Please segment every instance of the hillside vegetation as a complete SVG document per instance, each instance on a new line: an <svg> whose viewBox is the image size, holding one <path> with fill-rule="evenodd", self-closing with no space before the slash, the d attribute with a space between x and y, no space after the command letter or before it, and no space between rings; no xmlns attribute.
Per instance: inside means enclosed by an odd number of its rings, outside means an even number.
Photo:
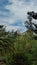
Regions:
<svg viewBox="0 0 37 65"><path fill-rule="evenodd" d="M34 36L31 35L30 31L24 32L26 33L22 35L18 33L17 34L17 30L16 32L11 31L13 32L7 32L6 33L5 28L2 27L2 30L0 27L0 64L1 64L3 60L4 63L2 65L37 65L37 40L34 39Z"/></svg>

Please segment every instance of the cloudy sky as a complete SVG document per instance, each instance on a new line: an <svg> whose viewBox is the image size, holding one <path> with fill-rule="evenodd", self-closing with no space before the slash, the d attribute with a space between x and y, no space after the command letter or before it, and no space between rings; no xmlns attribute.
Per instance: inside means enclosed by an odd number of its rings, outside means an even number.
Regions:
<svg viewBox="0 0 37 65"><path fill-rule="evenodd" d="M26 20L27 16L27 12L29 11L33 11L37 12L37 0L0 0L0 25L4 25L8 27L5 27L8 29L6 30L11 30L12 29L17 30L17 29L21 31L22 32L26 30L25 26L24 25L24 21Z"/></svg>

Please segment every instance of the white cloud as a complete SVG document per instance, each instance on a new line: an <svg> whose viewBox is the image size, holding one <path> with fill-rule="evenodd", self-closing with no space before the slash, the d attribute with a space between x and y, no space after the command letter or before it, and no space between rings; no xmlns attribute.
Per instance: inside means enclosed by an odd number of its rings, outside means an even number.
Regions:
<svg viewBox="0 0 37 65"><path fill-rule="evenodd" d="M6 29L7 31L11 31L13 28L15 31L21 29L21 26L7 26Z"/></svg>
<svg viewBox="0 0 37 65"><path fill-rule="evenodd" d="M26 16L28 11L34 10L35 11L36 10L37 12L36 5L34 7L35 0L33 2L32 0L30 1L30 5L25 4L28 3L23 1L23 0L18 1L20 0L11 0L9 1L13 3L13 4L9 6L7 6L5 7L11 11L11 13L14 13L14 16L19 18L25 20Z"/></svg>
<svg viewBox="0 0 37 65"><path fill-rule="evenodd" d="M3 15L8 15L8 17L5 17L0 19L2 21L2 24L4 24L7 25L7 28L9 30L10 29L11 30L11 29L15 29L16 30L17 28L20 29L21 27L18 27L17 26L15 27L15 26L10 26L10 24L15 23L15 22L18 22L18 20L22 20L23 23L26 19L27 18L27 13L28 11L34 11L37 12L36 0L31 0L29 2L26 2L26 0L8 0L13 3L10 5L5 6L6 9L8 9L10 11L10 13L4 13L2 12ZM28 3L29 3L29 4ZM1 13L1 12L0 13ZM9 25L9 26L8 26Z"/></svg>

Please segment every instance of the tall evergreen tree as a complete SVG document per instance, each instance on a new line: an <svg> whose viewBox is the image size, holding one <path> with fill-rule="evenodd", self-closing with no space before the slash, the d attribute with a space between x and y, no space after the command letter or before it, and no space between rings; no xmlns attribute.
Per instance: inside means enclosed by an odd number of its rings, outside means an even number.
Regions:
<svg viewBox="0 0 37 65"><path fill-rule="evenodd" d="M31 35L31 37L33 33L36 37L37 35L37 24L34 23L36 22L32 23L32 18L33 12L29 12L27 13L28 15L28 19L25 23L26 28L30 30Z"/></svg>

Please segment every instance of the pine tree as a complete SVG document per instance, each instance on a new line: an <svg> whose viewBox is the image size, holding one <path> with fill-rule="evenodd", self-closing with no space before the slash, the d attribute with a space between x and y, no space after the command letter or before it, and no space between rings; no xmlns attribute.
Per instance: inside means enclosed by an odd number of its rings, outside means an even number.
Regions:
<svg viewBox="0 0 37 65"><path fill-rule="evenodd" d="M26 29L27 28L29 30L30 30L31 37L32 35L37 36L37 24L33 23L32 22L32 14L34 13L30 12L29 13L27 18L29 19L25 22ZM36 36L36 38L37 38L37 37Z"/></svg>

